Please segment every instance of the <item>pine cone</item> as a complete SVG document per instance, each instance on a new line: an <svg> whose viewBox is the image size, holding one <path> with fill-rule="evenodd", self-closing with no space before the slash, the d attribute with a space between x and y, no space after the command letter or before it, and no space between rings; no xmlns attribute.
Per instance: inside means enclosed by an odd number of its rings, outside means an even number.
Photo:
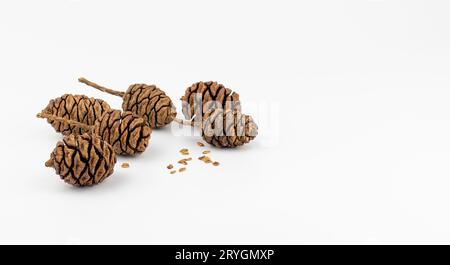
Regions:
<svg viewBox="0 0 450 265"><path fill-rule="evenodd" d="M136 84L132 84L128 89L123 96L123 102L122 107L124 111L130 111L140 116L145 117L151 128L159 128L171 123L176 116L176 111L171 100L164 92L154 85Z"/></svg>
<svg viewBox="0 0 450 265"><path fill-rule="evenodd" d="M116 153L122 155L135 155L144 152L148 144L152 130L143 118L129 111L122 112L119 110L114 110L112 109L105 113L101 118L97 120L94 126L94 133L112 145Z"/></svg>
<svg viewBox="0 0 450 265"><path fill-rule="evenodd" d="M48 167L53 167L58 175L67 183L77 186L88 186L100 183L113 173L116 160L116 156L111 145L95 136L89 134L75 135L72 134L67 136L61 141L58 142L50 158L45 164Z"/></svg>
<svg viewBox="0 0 450 265"><path fill-rule="evenodd" d="M55 99L52 99L42 113L53 115L72 120L88 125L94 125L96 119L102 116L107 111L111 109L109 105L103 100L94 98L90 98L84 95L76 95L66 94ZM52 125L57 132L61 132L63 135L76 134L81 134L87 132L85 129L71 125L67 123L49 119L46 120Z"/></svg>
<svg viewBox="0 0 450 265"><path fill-rule="evenodd" d="M195 83L186 89L185 94L181 99L182 101L182 111L186 119L189 120L198 119L200 122L206 114L215 110L216 109L240 111L241 109L239 98L239 94L224 86L215 82L210 81L208 82L199 82Z"/></svg>
<svg viewBox="0 0 450 265"><path fill-rule="evenodd" d="M258 128L251 116L243 114L239 112L234 112L230 110L226 112L222 110L216 110L213 112L205 115L202 127L202 135L204 140L208 143L221 148L233 148L248 143L256 137L258 132Z"/></svg>

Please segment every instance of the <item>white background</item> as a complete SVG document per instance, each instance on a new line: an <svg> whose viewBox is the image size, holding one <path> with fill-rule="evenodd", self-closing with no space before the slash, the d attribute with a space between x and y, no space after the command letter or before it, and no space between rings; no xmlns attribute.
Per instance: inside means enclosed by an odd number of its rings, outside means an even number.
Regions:
<svg viewBox="0 0 450 265"><path fill-rule="evenodd" d="M449 1L323 1L237 1L96 1L78 0L32 1L6 0L0 2L0 85L1 89L0 218L0 243L270 243L450 243L450 30ZM181 129L169 128L153 132L150 147L144 154L135 158L120 158L113 175L97 187L77 189L62 182L52 169L43 166L60 136L43 120L34 117L50 100L65 93L85 94L106 99L114 108L120 108L121 100L89 88L75 81L79 75L124 91L130 83L142 82L159 85L180 108L179 99L188 85L201 80L216 80L240 93L245 112L256 117L260 126L260 136L251 144L236 150L212 150L211 156L222 163L220 167L207 166L194 159L185 174L168 175L165 166L180 159L179 148L190 148L195 159L201 150L195 144L199 137L180 136ZM125 161L132 166L122 170L120 164Z"/></svg>

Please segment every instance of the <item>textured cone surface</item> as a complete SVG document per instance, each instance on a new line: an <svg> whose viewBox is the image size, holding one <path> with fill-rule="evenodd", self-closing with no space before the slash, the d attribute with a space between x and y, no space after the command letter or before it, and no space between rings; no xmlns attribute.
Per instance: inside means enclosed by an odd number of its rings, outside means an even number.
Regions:
<svg viewBox="0 0 450 265"><path fill-rule="evenodd" d="M83 123L87 125L94 125L97 118L101 117L105 112L111 109L109 105L104 101L100 99L92 98L82 95L76 95L66 94L62 96L51 100L47 106L42 112L46 114L54 115L63 118ZM81 134L86 132L85 129L63 122L50 119L46 120L52 125L57 132L61 132L63 135L76 134Z"/></svg>
<svg viewBox="0 0 450 265"><path fill-rule="evenodd" d="M203 121L202 132L203 139L210 144L222 148L233 148L248 143L256 137L258 132L258 128L256 124L249 115L245 115L239 112L217 110L213 112L206 114Z"/></svg>
<svg viewBox="0 0 450 265"><path fill-rule="evenodd" d="M77 186L88 186L100 183L113 173L115 162L116 164L116 156L111 145L96 136L88 134L76 135L71 134L63 138L63 140L58 142L55 149L51 154L50 160L46 162L46 166L53 167L58 175L67 183Z"/></svg>
<svg viewBox="0 0 450 265"><path fill-rule="evenodd" d="M216 109L221 109L227 112L228 110L240 111L241 109L239 98L239 94L224 86L215 82L210 81L208 82L199 82L195 83L186 89L185 95L181 98L183 107L181 108L186 119L191 120L197 118L201 121L206 114L215 110Z"/></svg>
<svg viewBox="0 0 450 265"><path fill-rule="evenodd" d="M153 85L137 84L132 84L127 90L123 98L124 99L122 107L124 111L130 111L139 116L145 117L151 128L159 128L171 123L176 116L176 111L170 98L161 90L157 87Z"/></svg>
<svg viewBox="0 0 450 265"><path fill-rule="evenodd" d="M145 119L129 111L122 112L119 110L110 110L104 114L101 118L96 121L94 128L94 133L112 145L116 154L125 155L133 155L141 153L147 148L152 130Z"/></svg>

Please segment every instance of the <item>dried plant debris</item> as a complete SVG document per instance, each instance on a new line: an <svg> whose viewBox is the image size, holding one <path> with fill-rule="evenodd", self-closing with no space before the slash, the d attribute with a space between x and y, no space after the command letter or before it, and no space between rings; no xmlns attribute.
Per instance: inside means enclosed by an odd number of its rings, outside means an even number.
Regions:
<svg viewBox="0 0 450 265"><path fill-rule="evenodd" d="M171 123L177 114L174 106L170 98L160 89L156 85L136 84L131 84L126 92L113 90L99 85L81 77L77 80L80 82L104 92L117 96L122 97L123 99L122 109L125 111L130 111L139 116L145 118L151 128L159 128Z"/></svg>
<svg viewBox="0 0 450 265"><path fill-rule="evenodd" d="M167 167L167 169L170 169L168 170L173 169L174 166L171 164L170 163Z"/></svg>
<svg viewBox="0 0 450 265"><path fill-rule="evenodd" d="M175 170L173 170L169 172L171 173L169 174L174 174L178 171Z"/></svg>
<svg viewBox="0 0 450 265"><path fill-rule="evenodd" d="M129 163L124 162L124 163L121 164L121 167L124 168L129 168L130 167Z"/></svg>
<svg viewBox="0 0 450 265"><path fill-rule="evenodd" d="M205 151L203 151L202 154L208 154L212 151L207 150Z"/></svg>

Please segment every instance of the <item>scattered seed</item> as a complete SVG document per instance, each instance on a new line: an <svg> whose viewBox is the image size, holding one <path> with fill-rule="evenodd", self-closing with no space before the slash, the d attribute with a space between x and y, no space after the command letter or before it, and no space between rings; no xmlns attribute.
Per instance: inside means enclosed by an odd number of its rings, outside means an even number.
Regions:
<svg viewBox="0 0 450 265"><path fill-rule="evenodd" d="M187 160L186 159L182 159L177 162L180 164L187 165L187 161L186 163Z"/></svg>
<svg viewBox="0 0 450 265"><path fill-rule="evenodd" d="M220 163L216 161L217 162L213 162L214 167L215 166L219 166L220 164Z"/></svg>
<svg viewBox="0 0 450 265"><path fill-rule="evenodd" d="M187 170L185 169L187 168L183 167L179 169L179 172L183 172Z"/></svg>
<svg viewBox="0 0 450 265"><path fill-rule="evenodd" d="M201 147L204 147L205 146L204 143L200 142L197 142L197 145Z"/></svg>
<svg viewBox="0 0 450 265"><path fill-rule="evenodd" d="M205 151L203 151L202 154L208 154L212 151L207 150Z"/></svg>
<svg viewBox="0 0 450 265"><path fill-rule="evenodd" d="M123 162L125 163L122 163L121 167L124 168L129 168L129 163Z"/></svg>
<svg viewBox="0 0 450 265"><path fill-rule="evenodd" d="M189 155L189 150L185 148L184 148L179 151L182 155Z"/></svg>
<svg viewBox="0 0 450 265"><path fill-rule="evenodd" d="M186 158L186 161L191 161L192 159L192 157L188 157L190 158Z"/></svg>
<svg viewBox="0 0 450 265"><path fill-rule="evenodd" d="M211 163L213 162L210 157L206 156L202 156L198 158L200 160L206 163Z"/></svg>
<svg viewBox="0 0 450 265"><path fill-rule="evenodd" d="M171 173L169 174L174 174L178 171L175 170L173 170L169 172Z"/></svg>
<svg viewBox="0 0 450 265"><path fill-rule="evenodd" d="M169 170L173 168L173 166L174 165L170 164L167 166L167 170L168 168Z"/></svg>

